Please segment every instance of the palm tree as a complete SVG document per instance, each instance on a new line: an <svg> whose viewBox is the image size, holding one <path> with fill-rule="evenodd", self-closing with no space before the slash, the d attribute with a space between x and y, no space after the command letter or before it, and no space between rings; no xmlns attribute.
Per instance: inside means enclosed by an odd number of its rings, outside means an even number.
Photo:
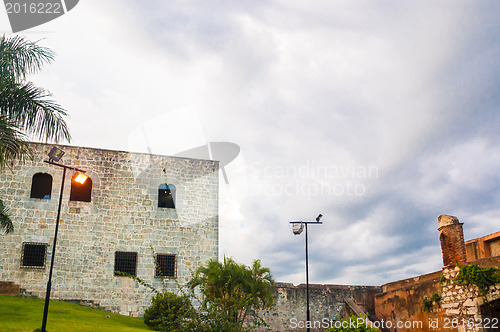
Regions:
<svg viewBox="0 0 500 332"><path fill-rule="evenodd" d="M260 260L255 260L252 265L249 271L251 277L247 279L252 281L248 284L248 288L247 292L252 294L252 304L253 308L260 309L267 308L273 306L274 300L273 293L272 295L274 281L269 268L263 267ZM244 315L248 314L246 311Z"/></svg>
<svg viewBox="0 0 500 332"><path fill-rule="evenodd" d="M59 141L63 139L70 140L70 135L64 117L68 115L63 108L48 98L52 95L43 88L37 87L32 83L25 81L28 75L39 71L44 64L49 63L54 59L54 54L50 49L39 46L36 42L28 41L21 37L6 38L4 34L0 39L0 115L8 117L21 130L39 139Z"/></svg>
<svg viewBox="0 0 500 332"><path fill-rule="evenodd" d="M39 71L44 64L49 63L54 59L54 54L50 49L39 46L36 42L28 41L21 37L7 38L4 34L0 39L0 169L12 164L15 160L20 160L30 156L30 150L26 142L27 134L38 139L58 141L62 139L70 141L70 135L64 118L67 114L63 108L48 98L52 95L43 88L37 87L32 83L26 80L28 75ZM0 198L0 229L7 233L13 230L12 223L7 213L7 209Z"/></svg>
<svg viewBox="0 0 500 332"><path fill-rule="evenodd" d="M215 311L216 316L216 320L226 320L228 325L238 330L242 328L249 316L253 318L254 322L260 324L266 324L259 316L257 310L272 307L274 303L273 292L273 279L269 269L262 267L260 260L255 260L251 268L239 263L229 258L224 258L223 263L211 259L206 266L199 267L189 284L192 290L199 286L203 299L202 305L207 310Z"/></svg>

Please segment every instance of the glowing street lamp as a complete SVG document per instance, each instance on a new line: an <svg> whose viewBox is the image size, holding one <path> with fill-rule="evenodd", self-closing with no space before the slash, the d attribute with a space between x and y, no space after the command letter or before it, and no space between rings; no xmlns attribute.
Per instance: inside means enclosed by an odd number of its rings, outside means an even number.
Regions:
<svg viewBox="0 0 500 332"><path fill-rule="evenodd" d="M308 264L308 235L307 228L308 224L323 224L320 221L323 216L322 214L319 214L315 221L295 221L289 222L292 227L292 232L296 235L300 235L305 228L305 237L306 259L306 301L307 305L306 314L306 321L307 331L310 331L310 319L309 296L309 287Z"/></svg>
<svg viewBox="0 0 500 332"><path fill-rule="evenodd" d="M61 185L57 216L56 223L54 239L49 276L47 285L43 316L41 332L46 332L46 327L49 303L50 298L51 286L51 282L55 257L57 239L59 223L60 219L61 208L66 172L67 169L73 170L78 173L74 181L83 185L88 177L85 173L84 175L85 171L72 167L56 163L61 159L64 154L64 151L54 146L49 153L49 160L43 162L63 168L63 175Z"/></svg>
<svg viewBox="0 0 500 332"><path fill-rule="evenodd" d="M79 171L74 179L74 181L83 185L88 178L88 176L83 173L80 172Z"/></svg>

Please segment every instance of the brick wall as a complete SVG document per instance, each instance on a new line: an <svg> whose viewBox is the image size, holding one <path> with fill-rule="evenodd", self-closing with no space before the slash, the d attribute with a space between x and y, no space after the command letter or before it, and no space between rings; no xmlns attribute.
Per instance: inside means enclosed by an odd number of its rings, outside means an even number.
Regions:
<svg viewBox="0 0 500 332"><path fill-rule="evenodd" d="M462 264L466 262L466 253L462 223L460 224L457 217L446 215L442 215L438 217L439 228L438 228L443 258L443 266L454 266L456 261L457 263Z"/></svg>
<svg viewBox="0 0 500 332"><path fill-rule="evenodd" d="M20 286L12 282L4 282L0 281L0 295L15 296L19 295L20 293Z"/></svg>

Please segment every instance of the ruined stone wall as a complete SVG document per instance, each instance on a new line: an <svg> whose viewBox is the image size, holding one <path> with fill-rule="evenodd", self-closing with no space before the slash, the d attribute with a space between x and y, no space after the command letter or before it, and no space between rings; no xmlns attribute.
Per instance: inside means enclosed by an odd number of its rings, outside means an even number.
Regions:
<svg viewBox="0 0 500 332"><path fill-rule="evenodd" d="M454 279L459 275L460 267L448 267L443 269L443 274L446 279L442 286L442 293L441 308L444 309L449 321L458 325L460 331L469 331L474 332L483 330L481 325L488 323L492 323L481 313L481 306L485 305L487 306L491 303L500 299L500 285L491 286L489 292L485 297L481 296L478 288L474 285L462 285L454 282ZM491 266L500 267L500 257L493 257L476 261L473 263L482 267L489 267ZM500 317L496 317L496 327L500 330L500 324L498 321Z"/></svg>
<svg viewBox="0 0 500 332"><path fill-rule="evenodd" d="M473 261L484 258L491 257L500 256L500 232L496 232L476 239L469 240L465 242L467 255L467 261Z"/></svg>
<svg viewBox="0 0 500 332"><path fill-rule="evenodd" d="M440 278L442 273L442 271L436 271L434 272L418 276L400 280L382 285L383 292L388 292L392 290L394 290L413 285L426 281L435 280Z"/></svg>
<svg viewBox="0 0 500 332"><path fill-rule="evenodd" d="M498 308L489 304L500 300L500 285L492 286L486 298L480 296L478 289L475 285L464 286L453 281L461 269L457 266L444 267L444 270L439 274L447 278L441 282L439 277L432 280L425 280L379 294L375 296L376 315L379 320L383 320L388 331L398 332L409 331L462 331L473 332L482 331L481 325L500 328L498 313ZM432 309L428 311L423 310L423 298L430 299L435 292L441 296L439 303L433 303ZM481 267L500 266L500 257L496 257L473 262ZM494 311L493 315L488 313ZM401 323L400 327L396 326Z"/></svg>
<svg viewBox="0 0 500 332"><path fill-rule="evenodd" d="M376 316L379 321L383 321L387 331L438 331L443 330L450 331L458 331L454 328L444 329L445 318L447 317L444 309L435 304L430 312L423 310L423 298L430 299L434 293L441 295L442 291L440 282L441 272L430 274L436 276L432 279L426 278L410 283L398 288L392 287L390 290L375 296L375 300ZM441 329L437 328L441 325Z"/></svg>
<svg viewBox="0 0 500 332"><path fill-rule="evenodd" d="M376 295L375 299L376 315L379 320L384 320L388 331L481 331L481 325L489 322L491 327L495 322L499 328L500 298L500 285L491 288L486 298L480 296L478 289L475 285L461 285L453 281L460 271L460 267L466 264L466 249L463 237L462 225L455 216L442 215L438 218L439 230L444 266L443 270L425 275L394 282L383 286L384 293ZM498 240L499 234L495 233L481 238L468 241L468 260L488 252L483 249ZM475 260L471 262L482 267L500 267L500 256ZM431 299L434 293L441 298L438 304L434 302L431 310L425 310L423 303L424 298ZM408 322L409 325L396 326ZM488 319L493 317L497 321L492 321Z"/></svg>
<svg viewBox="0 0 500 332"><path fill-rule="evenodd" d="M129 278L114 275L114 251L129 251L138 252L137 275L157 288L161 287L160 279L154 277L155 268L151 248L157 253L176 254L176 279L182 284L188 280L191 272L209 259L218 259L218 162L67 146L60 146L66 153L60 163L86 170L93 183L91 202L70 201L71 171L66 177L52 283L52 299L93 301L101 307L122 314L141 315L150 302L152 292ZM5 169L0 174L0 196L8 208L15 228L13 233L2 236L0 243L0 280L14 282L34 295L44 297L49 271L62 174L62 168L44 163L51 145L33 143L34 154L33 161L14 165L12 171ZM41 269L20 268L23 241L48 244L45 268ZM53 179L51 199L30 198L32 176L39 172L51 174ZM176 185L176 209L158 207L158 186L164 183ZM169 279L166 284L174 292L177 288L175 280Z"/></svg>
<svg viewBox="0 0 500 332"><path fill-rule="evenodd" d="M342 318L351 313L343 299L350 298L368 312L374 312L374 304L373 299L376 294L382 291L381 287L365 286L327 285L309 284L310 312L311 321L318 322L316 326L323 322ZM306 331L306 329L299 328L300 324L304 324L306 320L306 285L302 284L297 286L289 283L277 283L275 286L274 295L276 302L276 306L273 310L269 310L262 313L264 320L276 331ZM312 331L321 331L325 328L319 328ZM257 331L266 331L266 329L261 329Z"/></svg>
<svg viewBox="0 0 500 332"><path fill-rule="evenodd" d="M498 321L498 316L496 321L487 320L481 309L485 302L475 285L464 286L452 281L457 277L460 270L459 266L450 266L445 268L438 275L434 274L437 278L431 279L425 278L402 287L395 288L375 296L376 318L386 321L385 326L391 326L390 331L483 331L478 327L483 323L490 322L490 326ZM493 257L472 262L482 267L500 266L500 257ZM442 298L438 303L434 303L431 311L425 311L423 305L423 298L430 299L435 292ZM491 287L490 292L486 297L487 303L500 299L500 284L495 287ZM395 328L398 323L410 323L412 327ZM446 278L441 281L441 275ZM486 309L489 309L489 304L486 304ZM500 327L500 323L495 326Z"/></svg>

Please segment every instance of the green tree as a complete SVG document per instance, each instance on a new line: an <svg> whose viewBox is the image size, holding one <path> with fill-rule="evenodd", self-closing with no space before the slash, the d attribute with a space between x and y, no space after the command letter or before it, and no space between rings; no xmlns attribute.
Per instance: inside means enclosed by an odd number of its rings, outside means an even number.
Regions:
<svg viewBox="0 0 500 332"><path fill-rule="evenodd" d="M210 260L207 265L197 269L189 285L192 290L199 288L202 296L202 309L209 314L210 321L220 324L225 323L224 331L235 331L242 330L245 324L249 320L258 325L266 324L258 314L258 310L271 308L274 304L273 291L273 279L269 268L262 267L260 260L255 260L250 268L229 258L225 258L222 263L216 260Z"/></svg>
<svg viewBox="0 0 500 332"><path fill-rule="evenodd" d="M57 142L63 139L70 141L70 135L64 118L67 114L63 108L50 99L51 94L43 88L37 87L31 82L27 81L27 76L39 71L45 63L50 63L54 58L54 54L50 49L39 46L36 42L29 41L17 36L9 38L3 35L0 39L0 169L12 165L15 160L20 160L30 156L30 150L26 142L27 135L47 141L51 140ZM13 229L12 223L1 200L3 208L0 212L0 229L10 233Z"/></svg>
<svg viewBox="0 0 500 332"><path fill-rule="evenodd" d="M54 58L54 54L50 49L40 46L36 43L17 36L8 39L5 35L0 38L0 115L5 116L17 126L20 131L30 134L39 139L58 141L63 139L70 140L70 134L64 118L67 114L65 110L53 100L49 99L52 95L46 90L35 85L27 80L28 75L38 72L44 64L52 62Z"/></svg>

